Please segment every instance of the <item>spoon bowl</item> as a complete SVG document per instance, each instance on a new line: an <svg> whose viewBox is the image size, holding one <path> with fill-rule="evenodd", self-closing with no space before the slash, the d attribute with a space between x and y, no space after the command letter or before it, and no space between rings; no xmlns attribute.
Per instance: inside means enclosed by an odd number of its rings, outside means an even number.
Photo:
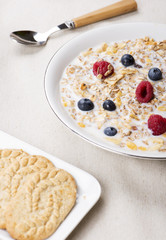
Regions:
<svg viewBox="0 0 166 240"><path fill-rule="evenodd" d="M20 31L16 31L11 33L10 36L12 39L20 43L28 45L39 45L37 46L45 45L48 39L48 36L44 33L40 33L33 31L27 30L24 30Z"/></svg>

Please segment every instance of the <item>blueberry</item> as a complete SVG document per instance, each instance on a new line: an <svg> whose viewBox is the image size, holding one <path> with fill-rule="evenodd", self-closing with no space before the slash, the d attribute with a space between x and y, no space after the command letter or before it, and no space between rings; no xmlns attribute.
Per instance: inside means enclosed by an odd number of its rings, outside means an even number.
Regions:
<svg viewBox="0 0 166 240"><path fill-rule="evenodd" d="M160 69L158 68L151 68L148 73L148 76L151 80L156 81L163 79L162 78L162 73Z"/></svg>
<svg viewBox="0 0 166 240"><path fill-rule="evenodd" d="M105 100L103 104L103 108L106 110L110 111L114 111L116 108L116 107L115 103L111 100Z"/></svg>
<svg viewBox="0 0 166 240"><path fill-rule="evenodd" d="M90 99L84 98L82 100L81 98L78 102L78 108L83 111L89 111L93 109L94 108L94 104L93 103Z"/></svg>
<svg viewBox="0 0 166 240"><path fill-rule="evenodd" d="M121 63L126 67L134 64L135 62L135 61L132 55L128 54L124 54L126 55L123 55L121 59Z"/></svg>
<svg viewBox="0 0 166 240"><path fill-rule="evenodd" d="M104 129L104 134L108 136L115 136L117 134L117 130L113 127L108 127Z"/></svg>

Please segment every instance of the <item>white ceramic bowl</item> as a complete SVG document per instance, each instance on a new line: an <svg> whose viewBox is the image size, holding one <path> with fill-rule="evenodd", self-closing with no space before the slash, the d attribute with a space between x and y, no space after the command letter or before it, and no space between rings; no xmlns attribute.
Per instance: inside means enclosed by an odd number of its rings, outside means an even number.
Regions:
<svg viewBox="0 0 166 240"><path fill-rule="evenodd" d="M73 39L67 43L54 54L47 67L45 74L45 79L44 84L46 97L53 111L66 126L76 133L81 137L93 144L104 149L121 154L129 155L135 157L153 159L166 159L166 153L153 151L152 152L144 151L137 150L137 151L122 148L113 144L109 142L108 143L101 139L89 133L83 129L79 127L76 123L68 114L65 110L61 103L60 99L59 82L61 78L63 72L66 66L78 55L84 50L99 44L103 42L118 41L123 40L134 39L147 36L154 38L156 40L162 40L166 39L166 24L140 23L127 23L125 24L120 24L110 25L109 27L99 28L89 31Z"/></svg>

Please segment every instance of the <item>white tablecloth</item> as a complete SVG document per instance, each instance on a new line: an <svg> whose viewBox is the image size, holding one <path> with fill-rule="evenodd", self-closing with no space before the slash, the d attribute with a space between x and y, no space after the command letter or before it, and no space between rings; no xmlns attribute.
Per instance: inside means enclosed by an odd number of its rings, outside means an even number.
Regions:
<svg viewBox="0 0 166 240"><path fill-rule="evenodd" d="M69 40L78 35L88 30L116 23L126 22L145 21L162 23L166 23L166 0L137 0L138 4L138 11L71 31L60 32L50 39L45 47L35 48L18 45L10 40L9 35L11 31L21 29L34 29L42 32L64 21L107 5L111 4L113 0L69 0L51 0L47 1L41 0L0 0L0 27L1 31L0 36L1 40L0 45L0 129L25 141L74 165L87 171L96 177L102 185L102 195L100 200L68 238L68 240L123 240L162 240L166 239L166 161L160 161L137 160L132 158L120 156L100 149L86 142L74 134L61 123L51 110L46 100L43 87L44 73L48 62L56 50Z"/></svg>

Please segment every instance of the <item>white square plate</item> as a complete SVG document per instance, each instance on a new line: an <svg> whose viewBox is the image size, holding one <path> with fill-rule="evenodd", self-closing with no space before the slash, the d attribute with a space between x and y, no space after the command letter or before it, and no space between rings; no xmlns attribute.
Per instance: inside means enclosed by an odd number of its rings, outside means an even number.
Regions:
<svg viewBox="0 0 166 240"><path fill-rule="evenodd" d="M67 238L67 237L73 230L88 212L94 205L98 200L101 194L101 189L100 185L96 179L92 176L86 172L67 163L30 145L21 141L16 138L9 135L1 131L0 132L0 147L1 149L5 148L9 148L22 149L30 154L35 155L42 155L44 156L54 163L56 167L61 168L67 171L72 174L76 181L78 189L76 204L69 214L56 231L52 236L47 239L51 240L63 240ZM0 240L10 240L12 239L9 235L5 230L0 230Z"/></svg>

